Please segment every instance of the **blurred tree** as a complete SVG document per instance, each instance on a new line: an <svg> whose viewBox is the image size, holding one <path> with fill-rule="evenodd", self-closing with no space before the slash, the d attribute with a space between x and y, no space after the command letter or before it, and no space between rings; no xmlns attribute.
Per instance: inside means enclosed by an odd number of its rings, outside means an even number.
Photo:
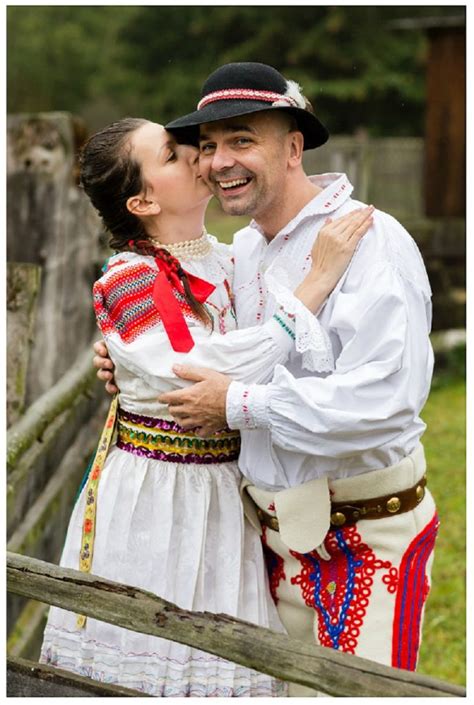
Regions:
<svg viewBox="0 0 474 705"><path fill-rule="evenodd" d="M303 85L305 92L333 133L350 133L361 127L375 134L419 135L423 133L424 69L426 42L422 31L403 32L390 29L390 21L397 18L457 14L465 12L462 6L170 6L9 6L8 11L8 107L9 111L68 109L88 117L93 128L126 113L165 121L194 108L204 79L216 66L229 61L253 60L269 63Z"/></svg>
<svg viewBox="0 0 474 705"><path fill-rule="evenodd" d="M7 8L7 49L8 63L7 86L7 104L9 112L19 112L65 110L81 113L87 102L110 94L115 90L128 91L130 83L118 81L119 71L119 47L117 43L117 35L133 9L129 7L88 6L84 7L60 6L18 6Z"/></svg>

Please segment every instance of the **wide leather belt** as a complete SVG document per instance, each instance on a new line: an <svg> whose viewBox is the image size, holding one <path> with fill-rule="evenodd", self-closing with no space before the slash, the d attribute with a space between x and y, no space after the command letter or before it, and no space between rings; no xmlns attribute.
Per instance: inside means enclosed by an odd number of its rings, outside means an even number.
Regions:
<svg viewBox="0 0 474 705"><path fill-rule="evenodd" d="M408 512L416 507L422 500L425 494L426 476L424 476L412 487L396 493L352 502L331 503L330 523L332 528L338 528L343 526L355 524L358 520L371 520L385 518ZM279 523L277 517L272 515L257 507L257 514L261 523L275 531L279 531Z"/></svg>

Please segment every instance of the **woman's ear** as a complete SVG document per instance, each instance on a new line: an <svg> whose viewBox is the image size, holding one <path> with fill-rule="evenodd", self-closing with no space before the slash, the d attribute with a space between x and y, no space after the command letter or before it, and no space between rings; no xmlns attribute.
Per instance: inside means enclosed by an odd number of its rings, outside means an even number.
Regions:
<svg viewBox="0 0 474 705"><path fill-rule="evenodd" d="M159 204L155 201L146 200L143 196L135 196L129 198L126 203L126 206L130 213L134 214L138 217L142 217L158 215L161 211Z"/></svg>

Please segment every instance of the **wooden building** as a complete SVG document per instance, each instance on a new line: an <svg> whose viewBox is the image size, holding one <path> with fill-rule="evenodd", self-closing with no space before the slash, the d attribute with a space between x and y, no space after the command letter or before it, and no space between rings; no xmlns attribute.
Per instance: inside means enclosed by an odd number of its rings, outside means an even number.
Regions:
<svg viewBox="0 0 474 705"><path fill-rule="evenodd" d="M424 185L425 214L429 217L464 217L466 204L466 56L465 15L400 20L391 24L392 28L405 29L425 29L428 41L425 147Z"/></svg>

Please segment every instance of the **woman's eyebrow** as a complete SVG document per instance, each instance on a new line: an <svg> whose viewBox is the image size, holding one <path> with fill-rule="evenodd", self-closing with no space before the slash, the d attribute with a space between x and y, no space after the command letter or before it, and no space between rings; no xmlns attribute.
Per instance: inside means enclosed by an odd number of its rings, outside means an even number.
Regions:
<svg viewBox="0 0 474 705"><path fill-rule="evenodd" d="M164 149L166 148L170 149L174 147L176 145L176 141L172 138L169 138L165 143L160 146L158 150L158 154L161 154Z"/></svg>

